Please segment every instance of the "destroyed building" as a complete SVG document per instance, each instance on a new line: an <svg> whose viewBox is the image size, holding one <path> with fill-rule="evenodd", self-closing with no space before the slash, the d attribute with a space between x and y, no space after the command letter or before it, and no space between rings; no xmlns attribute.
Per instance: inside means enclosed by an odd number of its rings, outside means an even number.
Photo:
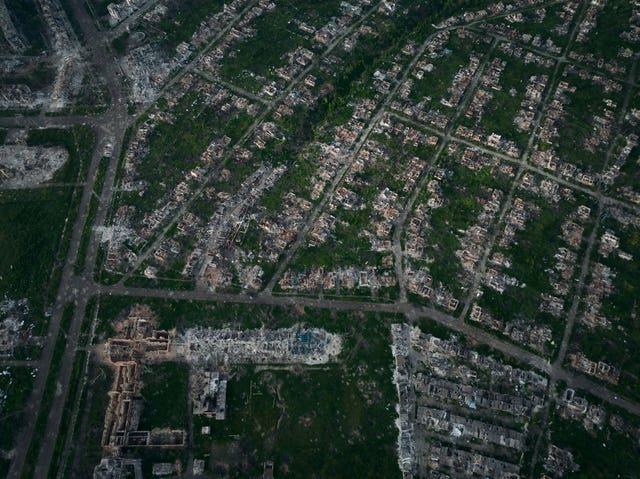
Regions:
<svg viewBox="0 0 640 479"><path fill-rule="evenodd" d="M264 328L253 330L212 329L198 328L189 329L181 336L176 349L191 364L231 364L280 363L322 364L335 359L341 350L341 336L315 328L305 328L300 325L286 329L269 330Z"/></svg>
<svg viewBox="0 0 640 479"><path fill-rule="evenodd" d="M109 395L109 402L106 410L102 438L102 445L105 450L116 453L123 447L183 447L186 443L186 432L182 430L154 429L150 431L139 431L138 428L144 399L140 396L142 365L148 362L157 362L172 359L172 347L173 333L155 329L155 322L149 308L137 305L133 307L126 319L116 324L117 336L108 340L104 347L104 359L114 370L114 378Z"/></svg>
<svg viewBox="0 0 640 479"><path fill-rule="evenodd" d="M190 378L190 383L191 399L193 406L193 414L213 418L217 420L224 420L226 413L226 399L227 379L217 371L210 371L194 368L191 373Z"/></svg>

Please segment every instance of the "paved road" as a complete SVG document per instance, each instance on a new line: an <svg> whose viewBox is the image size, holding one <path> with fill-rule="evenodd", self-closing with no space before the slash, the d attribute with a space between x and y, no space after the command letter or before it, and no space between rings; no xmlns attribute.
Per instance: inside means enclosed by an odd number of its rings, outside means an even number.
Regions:
<svg viewBox="0 0 640 479"><path fill-rule="evenodd" d="M348 311L366 311L397 314L399 320L429 318L479 343L486 344L549 375L553 381L562 380L632 413L640 415L640 404L620 396L586 377L561 368L567 342L563 341L559 358L552 364L540 356L435 309L410 304L402 299L395 303L373 303L344 300L332 300L273 295L271 291L278 275L273 277L265 294L254 296L194 291L172 291L126 287L121 284L113 286L98 286L93 281L100 238L96 235L92 236L88 247L84 272L78 277L73 275L73 268L78 254L84 221L92 194L93 182L105 143L112 143L115 149L106 174L94 226L103 226L113 199L116 169L125 130L132 122L126 111L127 97L119 76L119 68L109 52L108 41L135 21L135 16L109 33L98 32L91 18L85 10L83 0L69 0L73 14L84 33L91 61L106 80L113 103L107 112L93 116L28 117L0 118L0 127L12 127L69 126L80 123L91 125L95 130L98 144L91 162L72 233L71 241L42 356L39 361L18 362L2 361L2 365L36 366L39 370L27 408L24 427L16 442L16 452L8 477L21 478L29 445L33 438L37 415L48 376L63 309L72 300L74 304L73 320L67 335L67 342L57 379L57 393L48 412L46 429L36 463L34 478L47 477L66 400L81 326L89 299L97 295L111 295L286 306L292 305ZM556 177L550 173L527 164L526 157L516 159L488 150L492 154L521 165L521 172L528 169L597 196L603 205L623 203ZM166 84L161 93L172 87L185 73L195 67L201 55L223 37L256 2L251 2L180 72ZM277 272L282 273L341 177L346 173L348 165L344 166L328 193L311 215ZM370 122L356 146L354 156L363 144L372 128L383 115L389 102L418 60L416 55ZM467 141L450 136L451 126L448 131L437 133L444 136L439 152L448 140L479 146ZM331 44L324 55L334 49L344 37L365 20L365 16ZM588 266L588 254L595 240L590 236L587 255L581 269L581 289ZM317 59L313 65L304 70L280 97L282 98L317 64ZM405 207L400 225L404 223L415 198L416 192ZM273 101L260 117L260 122L276 107ZM257 127L257 122L243 136L242 141L246 141ZM465 95L471 95L479 77L478 73ZM397 249L402 228L398 228L398 237L394 239ZM570 337L572 325L567 325L565 336ZM396 257L402 257L402 250L396 250ZM146 8L151 8L156 0L151 0ZM399 278L403 277L400 260ZM534 139L529 140L528 152ZM366 14L371 15L375 7Z"/></svg>
<svg viewBox="0 0 640 479"><path fill-rule="evenodd" d="M29 401L23 429L16 442L16 451L8 477L16 479L20 477L28 449L34 432L38 410L45 387L59 331L62 314L68 298L67 283L73 272L73 267L79 248L85 217L87 212L92 190L92 186L84 186L82 195L72 233L69 249L62 273L60 285L52 313L43 351L39 363L38 372ZM102 154L95 153L89 168L88 178L94 178ZM59 375L63 376L71 372L65 369L66 361L66 352L65 354ZM72 327L78 322L78 327L84 312L79 315L77 306ZM57 431L50 432L54 444ZM103 139L98 131L98 143ZM44 444L49 442L46 436ZM49 421L53 420L51 415ZM57 396L54 405L57 401Z"/></svg>
<svg viewBox="0 0 640 479"><path fill-rule="evenodd" d="M562 185L593 197L598 201L601 197L605 204L632 210L635 214L640 214L640 206L632 203L607 196L593 188L589 188L583 184L558 176L552 172L539 167L528 162L523 162L522 157L516 158L461 137L450 134L449 138L452 143L459 143L476 149L479 151L492 155L500 159L519 166L524 165L524 170L552 180ZM413 126L418 129L438 135L443 135L444 131L422 123L392 110L389 115L405 123Z"/></svg>
<svg viewBox="0 0 640 479"><path fill-rule="evenodd" d="M22 360L0 359L0 368L5 367L35 367L39 366L39 361L35 360Z"/></svg>
<svg viewBox="0 0 640 479"><path fill-rule="evenodd" d="M284 273L294 255L299 248L306 240L308 234L311 230L318 216L322 212L346 173L348 172L365 142L373 129L379 122L386 113L388 105L415 66L424 52L428 44L439 31L427 37L418 50L408 65L404 68L403 73L400 78L387 93L378 110L374 116L370 119L367 127L361 132L358 140L349 153L349 158L335 176L329 188L324 191L322 200L315 206L307 218L303 226L299 231L295 240L288 248L276 271L262 293L267 295L271 294L279 277Z"/></svg>
<svg viewBox="0 0 640 479"><path fill-rule="evenodd" d="M88 43L92 62L106 80L113 103L107 113L95 118L96 147L87 174L88 181L83 190L72 232L70 244L62 273L60 285L52 313L46 340L38 368L38 372L25 414L25 423L15 445L15 454L7 478L20 478L25 464L26 456L34 434L39 408L47 381L58 335L63 311L70 294L69 287L72 283L73 269L78 253L86 216L93 189L93 183L102 155L104 144L109 141L117 140L117 144L121 143L122 137L115 137L114 133L123 130L121 125L127 121L126 106L126 97L120 87L119 79L113 67L112 59L99 40L93 23L84 10L83 2L76 0L71 2L76 19L82 28ZM56 393L47 420L47 424L34 470L34 477L47 477L49 466L54 449L64 406L79 334L88 297L81 294L74 294L76 299L72 322L67 335L67 342L58 373ZM76 117L43 117L42 121L47 126L61 126L76 119ZM113 161L108 175L115 176L115 161ZM88 118L78 117L78 122L86 123ZM26 126L36 126L28 122Z"/></svg>
<svg viewBox="0 0 640 479"><path fill-rule="evenodd" d="M587 240L587 244L577 280L577 284L571 306L567 316L567 320L556 359L553 364L549 385L549 392L550 398L554 398L558 378L558 374L562 373L562 367L572 333L584 283L588 270L592 250L597 234L598 227L604 204L600 194L599 184L596 193L598 200L598 208L593 228ZM543 439L549 423L549 416L552 405L551 400L548 400L542 413L539 429L534 448L529 472L531 479L533 479L535 470L541 450ZM552 80L549 84L550 92L554 89L559 68L564 67L566 57L575 39L579 26L583 19L586 11L586 2L576 14L575 22L566 45L560 58L557 59L556 66ZM607 163L613 149L614 140L607 154ZM543 109L546 113L549 97L547 97ZM539 126L539 120L534 127L534 135Z"/></svg>
<svg viewBox="0 0 640 479"><path fill-rule="evenodd" d="M581 375L558 366L554 368L549 361L513 343L500 339L490 333L433 308L406 303L376 303L357 301L333 300L294 296L258 295L254 296L225 293L214 293L203 291L178 291L116 286L96 286L96 294L111 296L127 296L137 298L159 298L175 300L183 300L276 306L300 306L341 311L366 311L401 315L413 320L420 318L428 318L464 335L471 340L481 344L485 344L540 371L565 381L570 385L584 390L603 400L611 403L634 414L640 414L640 403L628 399ZM398 316L397 321L403 320Z"/></svg>
<svg viewBox="0 0 640 479"><path fill-rule="evenodd" d="M400 291L399 296L401 301L407 301L406 284L402 247L402 234L408 217L418 196L423 189L426 182L430 177L431 172L436 165L442 152L446 146L451 140L451 133L461 114L466 110L469 103L475 94L477 83L484 73L485 68L495 49L498 43L495 39L483 59L482 63L478 67L459 104L443 134L439 144L433 156L433 161L416 186L409 200L404 207L396 222L392 240L395 263L395 271L399 286ZM420 50L419 59L428 44L425 42ZM408 70L403 78L401 83L405 82L407 74L412 70Z"/></svg>
<svg viewBox="0 0 640 479"><path fill-rule="evenodd" d="M222 86L227 89L252 100L264 105L272 106L274 102L273 100L268 100L262 97L256 95L238 86L234 85L219 78L214 77L209 73L200 69L193 68L191 71L196 74L204 78L210 82L215 83Z"/></svg>
<svg viewBox="0 0 640 479"><path fill-rule="evenodd" d="M72 115L64 116L45 116L39 115L35 116L23 115L18 115L10 117L0 117L0 127L5 128L40 128L45 127L52 128L56 127L65 128L74 126L79 124L92 125L100 124L105 115L104 113L95 115L87 116Z"/></svg>
<svg viewBox="0 0 640 479"><path fill-rule="evenodd" d="M268 103L266 108L260 113L237 142L232 146L244 145L251 137L255 131L264 121L293 90L319 63L320 59L326 57L345 37L351 33L371 15L380 4L378 4L360 17L360 18L329 44L323 53L293 79L282 92L278 95L276 99ZM177 211L171 215L161 233L137 258L128 273L121 278L118 284L123 284L161 244L167 233L184 214L192 203L196 200L208 185L208 180L203 183ZM177 75L176 78L180 77L187 71L195 70L197 59L189 64L182 73ZM215 170L207 174L207 178L215 177L222 167L221 163ZM241 18L237 16L232 20L233 25ZM243 11L248 11L248 7ZM219 34L216 38L220 38Z"/></svg>
<svg viewBox="0 0 640 479"><path fill-rule="evenodd" d="M546 111L546 107L553 95L556 79L561 70L562 62L557 62L553 74L548 83L548 90L537 112L532 125L531 132L525 149L519 161L519 168L512 183L511 187L504 201L494 228L491 233L484 252L476 271L468 296L465 301L460 317L461 319L465 319L468 312L475 297L481 282L485 274L488 260L500 232L500 227L503 223L504 218L511 208L514 193L520 179L526 168L527 163L534 144L537 137L537 131L540 123Z"/></svg>
<svg viewBox="0 0 640 479"><path fill-rule="evenodd" d="M592 230L588 238L571 306L567 316L566 325L556 359L553 364L549 390L552 396L555 392L557 381L564 378L567 371L562 368L564 363L574 329L575 322L585 285L593 250L606 202L602 194L602 184L599 180L596 187L596 196L598 200L598 207ZM622 107L619 112L611 140L611 144L607 151L602 171L606 171L614 151L616 143L616 134L622 125L629 103L633 89L631 85L628 84ZM630 403L625 399L599 385L589 384L588 391L629 411L638 410L636 404ZM542 421L543 426L537 438L531 464L530 475L532 479L540 450L546 425L548 424L551 401L548 401L543 412ZM573 388L582 388L583 376L575 376L567 381ZM635 72L638 58L635 56L629 75L630 80L635 79ZM573 30L570 41L565 50L565 54L569 49L577 28L577 25Z"/></svg>
<svg viewBox="0 0 640 479"><path fill-rule="evenodd" d="M151 297L178 300L209 301L228 303L255 304L274 306L287 306L300 305L308 307L347 311L365 311L406 315L411 318L427 317L437 321L482 343L486 343L523 361L532 365L538 369L550 373L550 366L548 362L535 354L506 341L501 340L486 332L461 321L454 317L435 309L424 306L420 306L405 302L389 303L377 303L358 301L319 299L300 296L280 295L241 295L229 293L215 293L204 291L177 291L129 287L116 285L112 286L98 286L96 293L111 296Z"/></svg>
<svg viewBox="0 0 640 479"><path fill-rule="evenodd" d="M114 38L118 37L129 30L131 26L135 26L139 18L152 9L160 0L147 0L147 2L140 8L117 25L113 29L106 33L107 38Z"/></svg>

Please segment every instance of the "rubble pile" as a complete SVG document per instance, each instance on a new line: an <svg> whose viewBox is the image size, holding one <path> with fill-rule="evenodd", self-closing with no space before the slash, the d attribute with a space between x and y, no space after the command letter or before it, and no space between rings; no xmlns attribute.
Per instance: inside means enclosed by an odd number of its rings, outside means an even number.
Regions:
<svg viewBox="0 0 640 479"><path fill-rule="evenodd" d="M315 328L306 328L301 325L286 329L270 330L266 329L246 330L194 328L186 331L179 339L178 352L191 364L210 364L214 363L229 364L283 363L288 364L322 364L336 359L341 350L342 340L340 336Z"/></svg>

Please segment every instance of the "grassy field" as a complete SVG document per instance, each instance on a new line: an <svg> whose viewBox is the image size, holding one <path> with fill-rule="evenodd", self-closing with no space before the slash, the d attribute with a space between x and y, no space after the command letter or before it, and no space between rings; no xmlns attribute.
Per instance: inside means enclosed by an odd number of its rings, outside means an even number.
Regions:
<svg viewBox="0 0 640 479"><path fill-rule="evenodd" d="M108 392L111 386L113 378L112 371L109 367L92 362L89 371L91 385L83 399L78 420L80 424L78 437L74 442L75 446L67 470L71 476L80 478L91 477L94 467L99 463L103 453L101 442L104 420L105 410L108 404Z"/></svg>
<svg viewBox="0 0 640 479"><path fill-rule="evenodd" d="M399 476L395 455L395 431L393 425L395 396L391 381L388 329L380 319L372 315L346 314L330 315L322 311L309 312L303 317L330 330L344 331L346 342L343 354L337 364L312 369L296 367L286 371L265 369L249 366L236 368L229 383L227 396L228 414L224 422L197 420L194 429L199 457L209 457L208 468L219 478L225 470L242 477L255 477L261 472L263 461L274 460L277 476L326 478L357 477L395 478ZM200 425L211 425L211 436L201 436Z"/></svg>
<svg viewBox="0 0 640 479"><path fill-rule="evenodd" d="M288 470L288 477L367 477L394 478L399 476L395 452L396 430L394 426L395 391L391 382L392 361L388 325L396 317L359 313L341 313L319 310L216 303L195 303L184 301L153 300L147 302L158 315L161 327L183 329L197 324L218 327L225 325L241 328L256 328L263 324L268 328L288 327L299 322L344 334L343 351L337 363L318 367L264 368L249 365L231 367L227 398L227 420L217 421L194 417L194 457L206 459L210 477L221 477L221 471L228 469L233 477L258 477L264 460L274 460L278 476ZM186 427L186 369L182 363L165 363L145 367L142 395L145 401L141 427L167 426ZM108 378L97 370L91 373L98 381L88 413L87 431L92 431L78 451L86 469L90 465L84 456L97 453L94 442L98 441L104 415ZM100 308L99 340L111 335L111 321L136 302L136 298L103 298ZM151 451L143 456L145 462L184 460L184 452ZM211 436L201 435L202 425L211 425Z"/></svg>
<svg viewBox="0 0 640 479"><path fill-rule="evenodd" d="M67 340L67 336L73 317L73 304L67 303L63 311L60 326L55 342L54 352L51 361L50 367L46 381L46 384L39 407L33 436L27 452L25 464L22 473L22 479L26 479L33 476L34 470L46 429L49 416L49 412L58 389L58 384L57 380Z"/></svg>
<svg viewBox="0 0 640 479"><path fill-rule="evenodd" d="M0 435L0 449L7 451L12 449L13 443L22 423L24 412L32 387L35 373L31 368L23 367L2 367L0 370L0 429L5 432ZM0 476L5 477L8 473L10 462L4 455L0 459Z"/></svg>
<svg viewBox="0 0 640 479"><path fill-rule="evenodd" d="M65 255L59 250L63 230L71 202L73 189L67 187L45 189L0 191L0 269L3 273L0 277L0 291L12 298L28 297L36 317L43 315L42 309L58 286L50 283L53 268Z"/></svg>
<svg viewBox="0 0 640 479"><path fill-rule="evenodd" d="M144 430L166 427L180 429L187 427L187 416L189 412L188 403L188 364L169 362L165 363L144 365L142 379L143 387L140 393L144 399L144 404L139 429Z"/></svg>
<svg viewBox="0 0 640 479"><path fill-rule="evenodd" d="M60 270L65 257L78 199L73 187L44 187L31 189L0 191L0 287L1 292L11 298L29 298L36 335L42 333L44 309L57 290ZM68 148L69 160L55 175L53 181L74 182L83 174L88 164L93 146L93 132L87 127L76 127L68 130L31 130L27 140L29 145L61 145Z"/></svg>

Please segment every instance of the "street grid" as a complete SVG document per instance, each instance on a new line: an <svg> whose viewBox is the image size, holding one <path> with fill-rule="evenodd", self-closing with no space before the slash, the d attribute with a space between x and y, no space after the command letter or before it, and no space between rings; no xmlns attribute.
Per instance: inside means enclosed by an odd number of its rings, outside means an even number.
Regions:
<svg viewBox="0 0 640 479"><path fill-rule="evenodd" d="M530 171L593 197L598 201L597 220L607 205L620 206L640 214L640 207L604 194L599 183L592 189L530 164L528 158L536 139L537 130L558 80L558 75L564 66L577 63L567 58L586 5L580 10L569 39L561 55L556 56L529 46L524 47L554 60L556 65L525 150L517 159L451 134L455 125L476 89L478 81L495 48L504 38L491 34L493 41L448 127L440 130L388 110L388 105L423 53L429 38L424 41L361 134L350 155L353 160L382 116L389 115L417 128L437 134L441 138L437 149L397 219L393 237L393 249L400 296L393 304L343 300L318 299L301 296L276 294L273 289L351 164L346 162L334 179L322 200L315 207L280 261L276 272L263 290L256 295L219 293L204 291L176 291L125 286L126 275L115 285L105 286L94 281L101 238L96 232L91 236L82 273L75 276L73 269L79 253L85 219L93 193L93 185L105 145L110 142L114 147L99 200L92 230L106 224L114 198L117 170L126 129L147 112L142 108L133 117L127 113L127 96L119 69L109 50L109 43L157 2L152 2L110 31L98 31L82 0L68 0L86 41L88 55L106 82L112 101L107 112L87 117L76 115L49 117L44 116L0 118L1 127L65 127L80 123L92 126L96 134L96 145L85 181L79 184L83 189L57 296L53 307L44 349L39 360L26 361L0 360L0 366L37 366L38 372L26 411L24 426L15 445L16 451L8 477L14 479L22 477L29 446L33 440L37 422L65 306L73 302L73 318L56 381L58 391L47 413L47 423L34 470L34 477L47 477L61 425L82 326L91 298L113 296L280 306L302 306L343 311L365 311L402 314L410 321L427 318L499 351L549 375L551 393L558 381L565 381L570 387L582 389L607 402L636 415L640 415L640 403L628 399L592 380L563 366L589 267L598 227L592 228L581 263L579 276L559 351L552 361L464 321L479 286L489 256L510 206L515 188L523 173ZM404 225L420 191L428 179L441 154L448 143L457 143L473 147L519 166L517 173L492 232L461 313L457 317L432 308L408 303L406 294L401 237ZM226 82L221 84L239 94L258 101L266 107L237 143L243 144L252 133L275 109L277 105L318 63L318 59L301 72L275 100L267 101ZM203 53L211 49L256 2L251 2L231 23L165 85L160 96L189 71L211 81L207 74L194 68ZM633 89L639 87L635 80L637 57L627 79L617 79L626 86L625 101L618 114L616 129L621 126ZM377 3L342 35L329 45L323 56L328 54L378 7ZM174 215L162 233L139 259L140 265L190 203ZM536 444L536 455L548 421L549 401ZM475 21L449 28L470 28L478 31ZM77 394L73 419L75 425L80 394ZM604 160L609 162L613 149L613 141Z"/></svg>

